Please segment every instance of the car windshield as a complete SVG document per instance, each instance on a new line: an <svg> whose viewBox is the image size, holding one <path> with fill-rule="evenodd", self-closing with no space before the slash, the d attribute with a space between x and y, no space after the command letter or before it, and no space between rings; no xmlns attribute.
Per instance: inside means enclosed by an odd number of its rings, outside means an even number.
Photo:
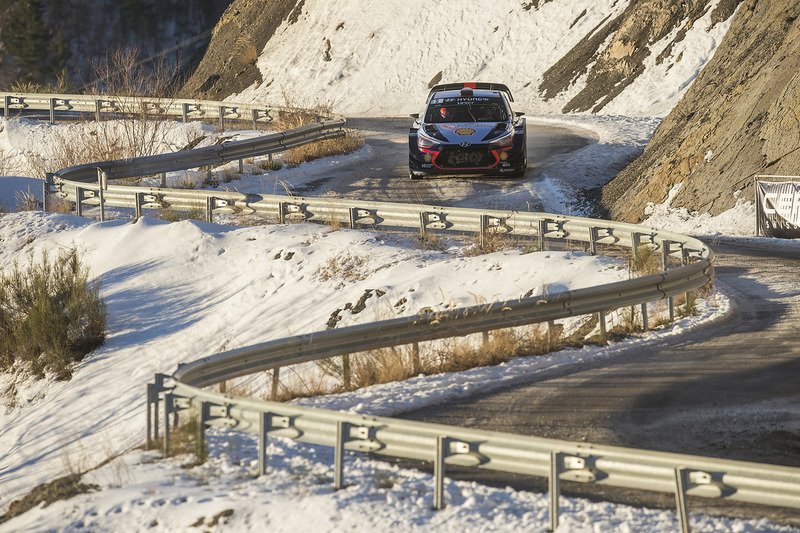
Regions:
<svg viewBox="0 0 800 533"><path fill-rule="evenodd" d="M441 104L435 103L429 107L428 111L425 118L425 122L432 123L467 122L499 122L507 120L507 114L503 105L498 103L491 103L481 104L471 103Z"/></svg>

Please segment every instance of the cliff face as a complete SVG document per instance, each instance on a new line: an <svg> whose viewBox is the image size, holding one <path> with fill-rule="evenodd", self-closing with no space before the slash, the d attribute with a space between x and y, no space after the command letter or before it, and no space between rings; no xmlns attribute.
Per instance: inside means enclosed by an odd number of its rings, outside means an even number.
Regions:
<svg viewBox="0 0 800 533"><path fill-rule="evenodd" d="M303 7L304 0L235 0L224 13L214 29L211 43L197 69L181 90L181 96L188 98L213 99L221 100L230 95L241 91L255 83L262 83L261 74L255 63L258 55L280 25L286 19L296 19Z"/></svg>
<svg viewBox="0 0 800 533"><path fill-rule="evenodd" d="M583 74L587 73L586 86L564 106L563 112L599 112L637 78L643 72L645 60L654 53L652 49L662 45L661 40L668 39L667 44L654 60L658 66L672 55L672 51L685 37L688 30L710 11L711 27L727 20L733 13L741 0L689 0L685 1L665 0L638 0L630 3L623 13L613 18L609 17L560 60L545 72L540 88L545 98L552 98L565 91Z"/></svg>
<svg viewBox="0 0 800 533"><path fill-rule="evenodd" d="M641 221L647 202L664 203L673 189L678 188L670 205L716 215L734 206L739 199L754 201L753 180L757 174L800 175L800 20L800 0L746 0L739 8L729 30L714 57L703 70L685 96L660 125L642 155L602 189L601 202L612 218L630 221Z"/></svg>

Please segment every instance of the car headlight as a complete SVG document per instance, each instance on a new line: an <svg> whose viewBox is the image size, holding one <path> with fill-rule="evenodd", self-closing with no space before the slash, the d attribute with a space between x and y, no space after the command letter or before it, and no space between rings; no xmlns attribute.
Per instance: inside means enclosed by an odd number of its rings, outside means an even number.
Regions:
<svg viewBox="0 0 800 533"><path fill-rule="evenodd" d="M490 146L504 148L512 145L514 137L514 130L512 129L497 139L490 142Z"/></svg>
<svg viewBox="0 0 800 533"><path fill-rule="evenodd" d="M438 148L440 143L436 141L421 134L418 134L418 147L421 149L434 149Z"/></svg>

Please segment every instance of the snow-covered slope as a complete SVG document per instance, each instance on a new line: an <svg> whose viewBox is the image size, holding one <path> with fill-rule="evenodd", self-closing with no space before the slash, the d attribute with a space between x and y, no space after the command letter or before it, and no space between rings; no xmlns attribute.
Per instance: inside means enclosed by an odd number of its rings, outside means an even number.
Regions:
<svg viewBox="0 0 800 533"><path fill-rule="evenodd" d="M566 103L586 86L591 64L586 65L567 90L546 101L540 88L546 71L577 46L625 15L631 4L620 0L555 0L547 2L493 1L490 6L483 2L403 0L364 0L357 2L306 0L298 13L284 21L261 52L257 62L263 80L228 99L283 104L287 101L308 105L329 104L346 115L400 115L418 111L433 81L499 81L507 84L514 93L518 109L531 114L559 114ZM601 111L605 113L664 117L676 103L711 56L729 27L729 20L714 24L710 18L720 0L710 0L704 14L697 21L679 20L676 27L658 42L648 43L649 54L644 61L644 69L628 87ZM605 50L612 41L611 35L598 49L596 54L633 54L633 50Z"/></svg>

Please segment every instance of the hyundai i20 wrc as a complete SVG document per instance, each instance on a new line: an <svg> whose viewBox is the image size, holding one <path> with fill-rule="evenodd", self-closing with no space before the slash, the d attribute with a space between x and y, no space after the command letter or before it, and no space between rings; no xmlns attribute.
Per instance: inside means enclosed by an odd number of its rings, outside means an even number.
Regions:
<svg viewBox="0 0 800 533"><path fill-rule="evenodd" d="M429 93L423 114L411 114L415 120L409 132L409 172L412 179L434 176L505 176L518 177L524 174L527 164L526 120L521 113L515 113L510 105L514 98L506 85L495 83L473 82L435 85Z"/></svg>

